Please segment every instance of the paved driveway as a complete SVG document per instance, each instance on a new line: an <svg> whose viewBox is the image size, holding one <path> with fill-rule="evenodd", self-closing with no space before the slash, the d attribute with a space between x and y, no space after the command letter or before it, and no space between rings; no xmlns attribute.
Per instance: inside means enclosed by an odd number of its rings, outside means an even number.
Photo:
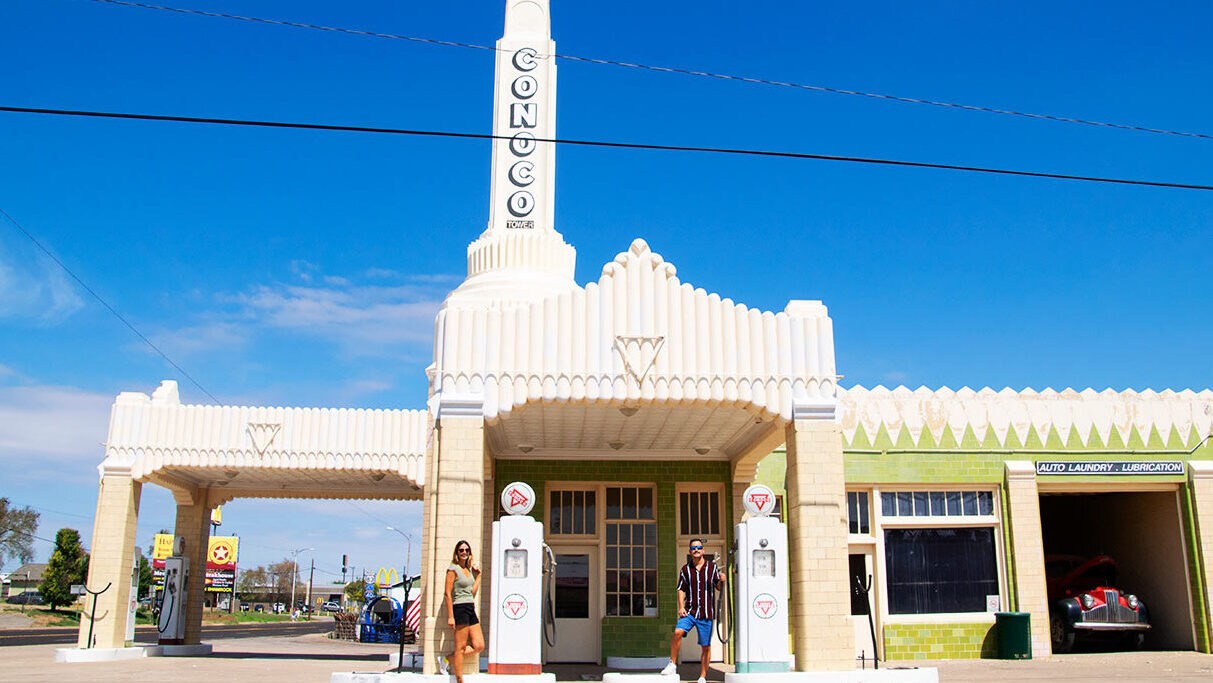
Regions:
<svg viewBox="0 0 1213 683"><path fill-rule="evenodd" d="M293 637L261 637L213 641L215 654L208 658L157 658L93 664L65 664L53 662L54 645L16 646L0 649L0 681L59 683L78 680L102 683L207 683L247 681L262 683L308 681L327 683L334 671L385 671L388 667L388 656L397 646L333 641L318 635ZM1213 681L1213 656L1187 652L1166 653L1144 652L1063 655L1046 660L1019 661L979 660L923 662L917 664L937 667L943 682L993 681L999 683L1022 681L1085 681L1103 683L1110 681ZM567 665L551 668L562 681L600 680L604 668ZM723 681L723 670L716 668L708 677L713 681ZM684 680L693 680L695 667L684 667Z"/></svg>

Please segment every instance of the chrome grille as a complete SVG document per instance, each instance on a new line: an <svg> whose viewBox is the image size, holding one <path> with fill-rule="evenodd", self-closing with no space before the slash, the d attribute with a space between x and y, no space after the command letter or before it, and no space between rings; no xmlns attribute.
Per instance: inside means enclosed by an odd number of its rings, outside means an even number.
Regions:
<svg viewBox="0 0 1213 683"><path fill-rule="evenodd" d="M1105 590L1104 593L1108 608L1108 614L1106 620L1111 623L1137 623L1137 611L1120 604L1118 591L1112 590Z"/></svg>

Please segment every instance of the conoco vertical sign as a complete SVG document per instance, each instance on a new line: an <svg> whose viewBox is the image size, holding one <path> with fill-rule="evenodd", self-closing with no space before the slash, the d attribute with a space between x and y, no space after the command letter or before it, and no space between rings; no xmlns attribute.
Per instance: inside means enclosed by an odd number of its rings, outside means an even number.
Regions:
<svg viewBox="0 0 1213 683"><path fill-rule="evenodd" d="M534 220L530 218L535 209L536 202L533 194L527 189L535 180L535 162L529 159L537 146L534 131L538 126L540 115L538 94L540 89L539 81L531 74L539 64L536 49L525 47L514 52L510 62L516 74L509 88L510 96L508 124L511 132L508 148L510 156L507 177L512 190L507 199L507 208L513 220L507 221L507 228L534 229Z"/></svg>
<svg viewBox="0 0 1213 683"><path fill-rule="evenodd" d="M550 36L549 4L547 0L507 0L505 33L497 43L494 109L494 132L491 212L490 230L515 231L552 230L552 210L554 151L552 144L539 141L555 137L554 107L556 82L555 46Z"/></svg>

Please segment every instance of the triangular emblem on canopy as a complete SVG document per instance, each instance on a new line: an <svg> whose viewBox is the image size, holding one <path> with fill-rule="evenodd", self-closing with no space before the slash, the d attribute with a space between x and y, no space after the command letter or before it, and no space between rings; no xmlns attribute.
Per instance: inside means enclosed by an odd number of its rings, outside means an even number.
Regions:
<svg viewBox="0 0 1213 683"><path fill-rule="evenodd" d="M263 456L273 442L280 430L282 425L279 423L254 423L250 422L247 426L247 430L254 449L259 456Z"/></svg>
<svg viewBox="0 0 1213 683"><path fill-rule="evenodd" d="M616 335L614 344L624 363L625 368L631 377L636 380L637 384L641 384L655 363L658 354L665 344L665 336L640 336Z"/></svg>

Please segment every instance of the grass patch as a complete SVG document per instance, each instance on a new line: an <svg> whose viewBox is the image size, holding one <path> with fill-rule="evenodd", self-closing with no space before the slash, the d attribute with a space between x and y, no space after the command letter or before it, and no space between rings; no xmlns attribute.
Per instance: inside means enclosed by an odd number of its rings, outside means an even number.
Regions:
<svg viewBox="0 0 1213 683"><path fill-rule="evenodd" d="M203 617L204 623L213 624L267 623L268 622L290 622L290 615L280 614L247 612L243 613L238 612L234 614L220 613L205 613Z"/></svg>

